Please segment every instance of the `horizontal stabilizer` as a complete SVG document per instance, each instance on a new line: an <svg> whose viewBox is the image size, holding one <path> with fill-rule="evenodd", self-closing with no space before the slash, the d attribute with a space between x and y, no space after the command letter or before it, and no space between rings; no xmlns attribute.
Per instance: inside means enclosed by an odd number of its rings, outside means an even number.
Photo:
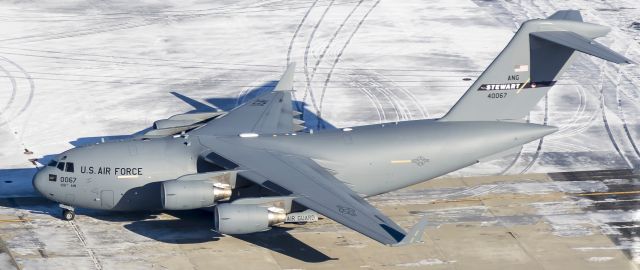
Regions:
<svg viewBox="0 0 640 270"><path fill-rule="evenodd" d="M544 32L533 32L529 35L557 44L572 49L612 62L620 64L626 63L628 64L633 63L631 60L595 41L584 37L576 33L568 31L546 31Z"/></svg>
<svg viewBox="0 0 640 270"><path fill-rule="evenodd" d="M558 20L563 20L574 21L583 22L583 19L579 10L561 10L556 12L547 19Z"/></svg>

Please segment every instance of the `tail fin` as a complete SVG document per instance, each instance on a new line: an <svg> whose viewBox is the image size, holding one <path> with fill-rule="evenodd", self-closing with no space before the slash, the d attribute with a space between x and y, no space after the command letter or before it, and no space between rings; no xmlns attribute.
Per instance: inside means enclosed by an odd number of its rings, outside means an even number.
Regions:
<svg viewBox="0 0 640 270"><path fill-rule="evenodd" d="M476 121L519 120L525 117L555 83L557 79L572 60L575 50L616 63L631 63L630 60L598 43L592 39L606 35L610 31L608 27L583 22L579 11L571 10L557 12L547 19L536 19L525 22L505 48L444 117L439 120L444 121Z"/></svg>

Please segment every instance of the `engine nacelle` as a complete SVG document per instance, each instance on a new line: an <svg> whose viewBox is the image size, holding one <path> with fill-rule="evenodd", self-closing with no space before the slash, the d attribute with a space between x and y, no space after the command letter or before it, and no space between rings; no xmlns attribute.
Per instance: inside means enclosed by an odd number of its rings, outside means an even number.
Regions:
<svg viewBox="0 0 640 270"><path fill-rule="evenodd" d="M170 180L162 183L162 200L163 208L167 210L188 210L214 206L216 201L227 199L231 197L233 191L229 188L220 188L210 181L196 181Z"/></svg>
<svg viewBox="0 0 640 270"><path fill-rule="evenodd" d="M155 129L162 129L182 127L190 126L206 121L224 114L224 112L201 112L199 113L177 114L165 119L158 120L154 122L153 127Z"/></svg>
<svg viewBox="0 0 640 270"><path fill-rule="evenodd" d="M217 205L214 212L214 227L217 232L224 234L245 234L259 232L269 230L271 226L282 223L286 221L286 214L283 212L274 212L265 207L255 205L233 204L226 203Z"/></svg>
<svg viewBox="0 0 640 270"><path fill-rule="evenodd" d="M161 119L163 120L158 120L153 123L153 128L156 129L165 129L170 128L183 127L193 125L198 122L200 122L201 121L193 120L177 120Z"/></svg>

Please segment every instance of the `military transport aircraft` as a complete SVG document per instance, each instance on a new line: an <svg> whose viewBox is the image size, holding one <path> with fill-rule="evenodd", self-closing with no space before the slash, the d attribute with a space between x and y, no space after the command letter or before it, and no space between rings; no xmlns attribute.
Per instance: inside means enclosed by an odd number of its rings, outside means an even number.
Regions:
<svg viewBox="0 0 640 270"><path fill-rule="evenodd" d="M274 90L259 96L227 112L213 112L176 115L156 122L153 129L139 138L80 147L63 152L34 176L33 185L46 198L60 203L66 221L74 218L74 207L122 211L167 209L176 210L214 208L214 229L223 234L244 234L263 231L284 222L313 221L318 213L386 245L401 245L415 240L418 236L404 230L362 198L396 190L440 176L482 161L504 156L519 150L522 145L557 131L556 127L527 123L523 119L553 85L578 51L615 63L632 63L629 59L592 40L609 32L609 27L583 22L579 11L567 10L557 12L548 18L525 21L505 48L444 117L437 119L396 122L313 132L304 128L292 104L294 65L289 66Z"/></svg>

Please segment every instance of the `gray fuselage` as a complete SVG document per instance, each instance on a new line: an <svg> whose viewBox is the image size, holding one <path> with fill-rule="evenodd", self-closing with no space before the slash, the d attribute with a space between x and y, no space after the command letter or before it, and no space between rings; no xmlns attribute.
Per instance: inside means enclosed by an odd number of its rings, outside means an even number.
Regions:
<svg viewBox="0 0 640 270"><path fill-rule="evenodd" d="M185 175L203 172L200 165L203 156L216 150L216 142L223 140L227 143L260 147L268 150L309 157L325 168L352 189L363 196L370 196L395 190L440 176L476 163L481 159L522 145L554 132L558 128L533 124L491 121L483 122L440 122L436 120L413 121L364 126L312 133L284 134L261 134L257 137L191 135L104 143L71 149L59 155L57 162L73 163L73 172L68 172L52 166L43 167L34 177L34 187L47 198L68 205L87 208L128 211L139 210L156 210L161 208L160 183Z"/></svg>

